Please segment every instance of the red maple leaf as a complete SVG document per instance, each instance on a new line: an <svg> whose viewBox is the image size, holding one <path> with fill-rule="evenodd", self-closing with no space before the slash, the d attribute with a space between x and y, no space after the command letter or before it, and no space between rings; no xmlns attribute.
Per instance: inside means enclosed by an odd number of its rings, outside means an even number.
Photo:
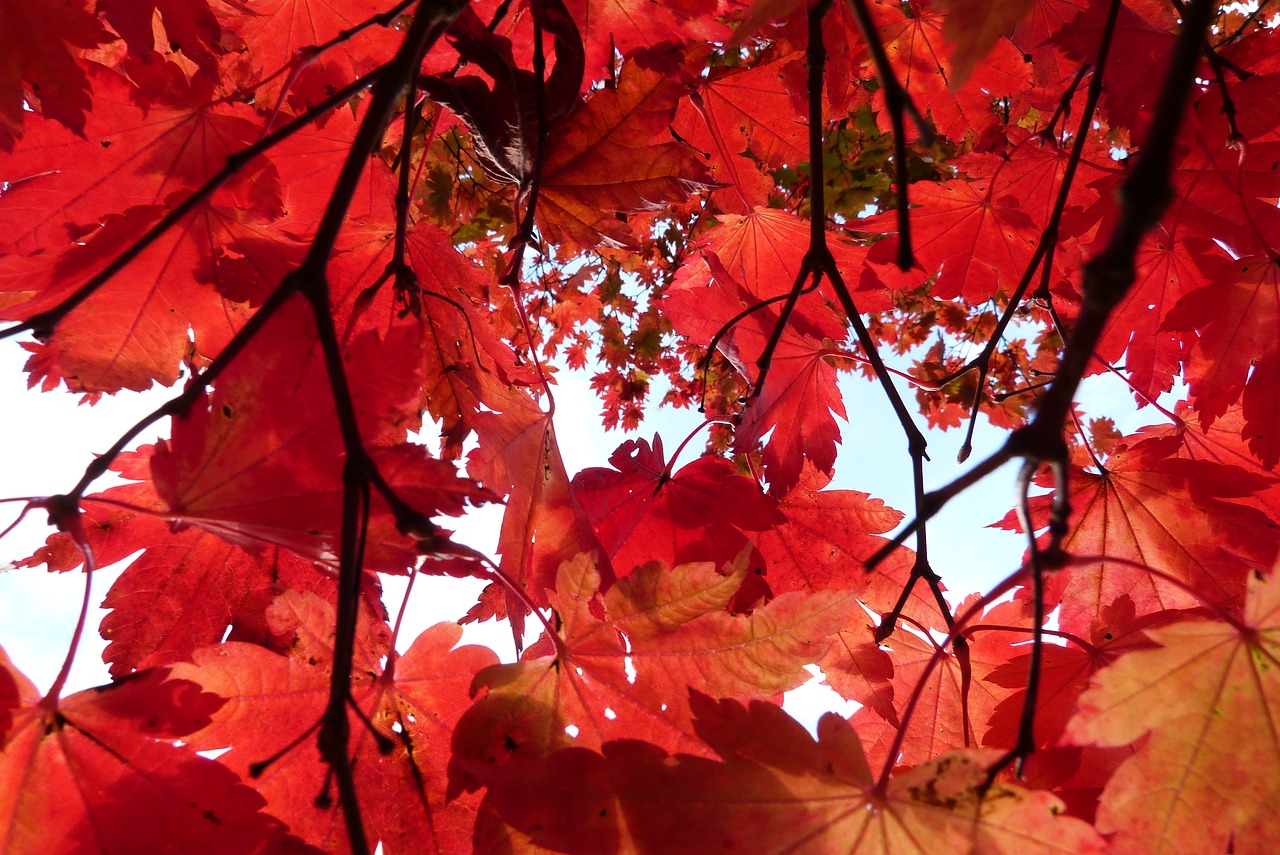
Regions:
<svg viewBox="0 0 1280 855"><path fill-rule="evenodd" d="M26 119L24 105L34 100L40 114L58 122L74 132L83 133L86 115L93 105L84 69L76 59L77 52L110 40L109 34L81 2L30 4L6 1L0 8L0 68L0 148L11 152L17 138L22 137Z"/></svg>
<svg viewBox="0 0 1280 855"><path fill-rule="evenodd" d="M388 626L373 621L366 623L358 638L351 702L360 709L369 729L352 713L357 780L367 796L363 813L372 835L393 852L410 845L420 851L453 853L469 839L473 805L467 800L444 803L444 752L453 726L469 699L469 687L475 673L497 661L491 650L473 645L455 648L462 631L456 624L439 624L422 633L402 656L387 650ZM323 764L310 743L293 747L256 777L248 778L249 767L276 755L293 738L307 733L324 712L332 666L333 608L315 596L291 590L277 598L267 614L269 628L282 642L283 655L252 644L230 643L197 651L194 664L175 667L173 674L226 701L208 724L186 738L200 750L233 747L220 761L243 776L265 798L269 811L287 821L292 831L325 851L334 851L344 839L336 800L327 811L315 807L318 791L298 787L296 781L324 779ZM418 792L415 804L373 796L385 792ZM391 747L381 752L374 735ZM385 669L378 663L391 656Z"/></svg>
<svg viewBox="0 0 1280 855"><path fill-rule="evenodd" d="M1280 398L1280 352L1272 325L1265 319L1280 310L1280 281L1275 258L1254 256L1237 259L1221 259L1204 264L1210 283L1187 293L1165 318L1165 327L1174 330L1195 330L1200 333L1191 350L1187 369L1194 403L1206 428L1243 394L1245 426L1252 452L1270 469L1280 458L1280 434L1275 429L1280 414L1276 403Z"/></svg>
<svg viewBox="0 0 1280 855"><path fill-rule="evenodd" d="M678 288L696 289L723 275L740 285L757 301L780 297L788 293L804 265L810 225L777 209L755 207L742 216L726 214L703 237L702 254L707 264L685 266L676 281ZM827 336L836 336L834 325L840 317L834 308L839 302L826 279L819 288L829 305L812 298L799 302L791 323L800 324L806 321L812 326L804 331ZM864 248L828 235L828 245L837 268L851 283L865 262L867 254ZM858 293L860 311L875 311L889 308L883 293Z"/></svg>
<svg viewBox="0 0 1280 855"><path fill-rule="evenodd" d="M1280 232L1280 49L1264 8L1157 0L726 2L719 0L375 0L68 0L0 3L0 338L26 337L28 382L102 396L183 381L187 389L125 433L67 494L18 499L61 529L12 573L127 564L105 598L110 686L60 699L68 669L46 699L0 656L0 851L338 851L799 852L1267 852L1276 830L1276 578L1280 508L1275 261ZM1059 503L1037 494L1024 509L1042 545L994 592L947 605L932 568L956 591L966 546L922 518L1012 457L1059 465ZM903 516L877 500L864 459L883 454L873 424L841 437L844 369L912 382L918 396L898 420L955 426L979 403L995 455L956 481L914 442L897 475L921 553L889 544ZM606 426L636 427L650 398L708 408L706 450L677 470L658 441L623 440L610 461L572 476L565 464L566 367L590 370ZM453 574L491 582L463 620L506 618L520 646L529 617L545 632L513 663L459 642L457 624L436 625L399 655L382 601L380 574L408 573L419 586ZM773 703L815 677L862 706L849 720L827 714L810 734ZM499 498L507 503L492 558L454 541L438 521ZM1103 370L1128 382L1151 425L1126 434L1130 416L1083 379ZM892 266L902 216L911 221L916 269ZM161 418L170 436L132 452L129 444ZM90 492L108 470L128 483Z"/></svg>
<svg viewBox="0 0 1280 855"><path fill-rule="evenodd" d="M461 455L464 440L474 429L473 418L492 402L483 400L487 389L499 384L484 377L493 374L497 382L533 385L538 377L500 336L493 322L499 310L489 305L491 274L460 253L443 230L427 221L416 223L406 236L404 268L397 268L394 256L395 212L389 201L395 179L388 167L376 161L371 166L357 206L348 216L329 269L334 280L343 284L332 292L335 320L347 338L366 330L375 330L381 338L406 335L402 327L416 328L420 337L421 379L420 392L430 416L439 420L443 442L440 456L453 460Z"/></svg>
<svg viewBox="0 0 1280 855"><path fill-rule="evenodd" d="M954 46L950 57L952 66L952 86L961 87L975 67L1002 37L1010 36L1018 24L1036 4L1036 0L1016 0L990 8L986 4L972 0L942 0L937 4L947 12L943 29L944 38Z"/></svg>
<svg viewBox="0 0 1280 855"><path fill-rule="evenodd" d="M849 699L865 705L849 719L858 729L872 763L882 768L895 747L899 750L893 761L896 767L912 767L953 749L983 747L983 725L1010 690L989 682L973 682L966 670L981 671L985 664L1002 662L1009 656L1009 640L1003 633L987 633L962 658L952 649L940 650L938 642L924 636L918 627L901 628L881 645L893 666L887 675L884 659L871 653L867 643L871 636L867 620L856 615L821 663L830 685ZM908 706L917 690L921 694L908 714Z"/></svg>
<svg viewBox="0 0 1280 855"><path fill-rule="evenodd" d="M625 58L633 55L638 49L652 47L672 40L695 43L725 39L729 32L713 15L721 4L716 0L662 0L641 6L630 0L569 0L566 4L583 33L587 67L592 77L598 77L613 67L615 50Z"/></svg>
<svg viewBox="0 0 1280 855"><path fill-rule="evenodd" d="M796 590L851 590L867 607L880 614L891 611L912 569L914 555L908 550L899 550L870 573L863 571L864 562L885 544L883 535L896 527L903 515L863 492L852 490L826 490L831 478L807 464L796 487L777 503L784 521L750 536L764 558L767 582L774 593ZM919 586L911 595L902 613L933 627L941 620L935 600L924 586Z"/></svg>
<svg viewBox="0 0 1280 855"><path fill-rule="evenodd" d="M124 39L131 52L142 58L149 58L156 45L154 26L156 14L160 15L165 33L172 49L179 50L199 65L204 72L216 78L218 57L224 50L220 44L222 33L218 19L205 0L145 0L139 3L128 0L99 0L96 5L97 10Z"/></svg>
<svg viewBox="0 0 1280 855"><path fill-rule="evenodd" d="M256 96L268 108L275 108L283 95L288 106L299 113L354 77L368 72L390 56L399 42L396 31L386 25L369 27L365 23L376 14L387 11L387 4L378 0L259 0L246 9L230 3L215 4L215 11L230 43L241 49L238 59L223 74L240 89L257 88ZM318 57L309 50L326 44L348 30L351 34Z"/></svg>
<svg viewBox="0 0 1280 855"><path fill-rule="evenodd" d="M84 691L62 700L41 699L29 680L12 666L4 652L0 651L0 690L11 724L0 732L0 839L7 853L44 852L175 851L175 845L185 851L211 853L297 851L298 840L288 841L284 824L263 812L264 801L222 764L200 756L182 741L207 724L223 702L188 680L166 680L167 669L149 670L109 686Z"/></svg>
<svg viewBox="0 0 1280 855"><path fill-rule="evenodd" d="M775 183L758 167L775 168L804 161L807 128L803 118L805 105L796 102L788 85L788 77L802 71L800 56L787 54L747 68L723 69L711 75L697 91L697 97L681 100L672 128L696 150L708 155L711 172L722 184L733 185L714 194L720 205L735 214L749 214L755 206L764 206Z"/></svg>
<svg viewBox="0 0 1280 855"><path fill-rule="evenodd" d="M836 442L840 436L835 417L845 418L843 401L836 384L836 371L828 359L842 354L832 343L816 338L812 331L843 340L845 331L832 314L824 314L813 324L789 325L782 329L765 385L754 391L735 431L734 446L736 451L750 451L768 435L763 460L772 495L783 496L798 482L805 458L828 475L834 468ZM778 323L776 311L761 305L718 264L715 256L707 255L715 280L700 288L695 280L672 288L661 303L678 331L695 340L707 341L725 329L718 346L742 376L751 377L757 373L753 368ZM750 307L759 307L746 317L737 317Z"/></svg>
<svg viewBox="0 0 1280 855"><path fill-rule="evenodd" d="M300 299L293 299L268 326L269 333L250 344L244 357L226 371L212 395L202 395L187 417L176 419L172 438L159 444L152 459L152 475L167 516L209 529L235 542L254 546L265 543L283 546L318 562L334 563L343 487L341 473L331 469L300 496L292 474L308 468L315 459L342 457L345 452L332 404L305 411L292 405L293 400L332 400L319 345L300 353L291 343L315 338L310 308ZM466 502L484 501L493 495L458 475L452 463L432 458L424 448L403 442L408 430L417 425L412 328L402 326L394 334L398 365L384 360L377 336L371 331L352 344L347 362L361 380L352 390L356 410L384 478L401 490L401 497L422 514L460 513ZM416 561L416 543L398 531L392 514L384 508L371 518L365 555L367 567L398 571ZM230 481L219 473L230 470L241 474Z"/></svg>
<svg viewBox="0 0 1280 855"><path fill-rule="evenodd" d="M248 319L250 299L259 302L302 257L303 246L269 232L263 223L232 207L209 206L141 256L130 277L113 280L74 309L39 346L30 346L32 378L50 388L64 383L72 391L91 393L146 390L155 382L171 386L181 374L184 363L202 364L222 350ZM26 279L16 281L15 305L4 314L18 319L54 308L165 214L166 206L138 206L105 218L101 228L81 243L66 250L45 281ZM194 341L182 341L190 329Z"/></svg>
<svg viewBox="0 0 1280 855"><path fill-rule="evenodd" d="M1174 42L1177 16L1175 10L1158 2L1141 1L1120 7L1114 38L1124 49L1110 53L1105 71L1104 104L1109 121L1142 133L1154 106L1153 98L1165 73L1171 48ZM1096 46L1108 15L1107 4L1090 1L1082 13L1066 24L1055 37L1055 41L1072 60L1086 63L1096 57Z"/></svg>
<svg viewBox="0 0 1280 855"><path fill-rule="evenodd" d="M30 252L65 247L93 229L109 214L122 213L132 206L166 204L172 195L194 189L225 166L227 158L256 141L262 124L248 106L214 98L210 86L199 78L189 82L177 65L168 63L154 67L145 95L120 73L100 66L91 66L88 75L95 106L78 135L51 121L30 121L22 142L6 160L6 180L14 186L0 210L4 251ZM238 206L258 214L274 216L281 212L275 167L259 158L227 186Z"/></svg>
<svg viewBox="0 0 1280 855"><path fill-rule="evenodd" d="M723 565L740 554L749 537L744 532L764 532L782 520L775 503L750 480L737 473L728 461L711 457L698 458L672 474L664 457L661 438L656 436L652 445L642 439L624 442L609 459L614 469L593 468L580 471L573 479L573 492L583 507L618 577L624 577L641 564L656 560L672 566L701 560Z"/></svg>
<svg viewBox="0 0 1280 855"><path fill-rule="evenodd" d="M956 72L951 62L943 33L943 20L937 11L922 4L903 8L900 4L876 1L868 3L877 21L886 51L904 88L914 100L920 112L945 136L954 137L983 129L993 120L992 99L1016 93L1028 87L1030 66L1009 41L998 41L986 58L979 74L962 86L954 82ZM887 113L882 109L880 113L881 128L888 129ZM908 133L916 131L908 124ZM876 102L884 102L881 94Z"/></svg>
<svg viewBox="0 0 1280 855"><path fill-rule="evenodd" d="M1154 399L1171 388L1185 358L1189 343L1185 337L1164 327L1167 314L1198 278L1198 268L1180 251L1180 245L1166 232L1160 229L1139 253L1135 285L1117 310L1117 322L1109 325L1098 347L1099 355L1114 363L1123 355L1125 365L1135 390L1150 399Z"/></svg>
<svg viewBox="0 0 1280 855"><path fill-rule="evenodd" d="M1039 231L1040 212L1023 209L1023 200L1045 181L1052 181L1060 163L1050 152L1047 157L1032 154L1040 147L1027 142L1028 154L1014 160L990 158L998 165L992 170L990 161L974 172L987 177L977 180L961 178L937 184L930 182L911 186L910 201L921 209L912 216L912 247L921 270L901 271L892 266L897 250L897 238L882 241L871 250L864 279L877 275L887 286L905 289L919 287L927 277L936 275L930 291L935 298L947 300L959 297L971 302L980 302L1001 293L1012 293L1030 262ZM860 230L875 230L880 222L887 226L894 221L893 215L880 215L876 220L854 224Z"/></svg>

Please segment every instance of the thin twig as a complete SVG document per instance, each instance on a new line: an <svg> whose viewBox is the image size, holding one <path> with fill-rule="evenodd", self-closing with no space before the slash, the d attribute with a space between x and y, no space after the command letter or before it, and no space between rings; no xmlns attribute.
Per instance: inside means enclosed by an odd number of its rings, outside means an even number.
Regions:
<svg viewBox="0 0 1280 855"><path fill-rule="evenodd" d="M1009 324L1015 316L1038 267L1044 262L1044 275L1047 280L1053 247L1057 245L1059 228L1090 131L1103 86L1104 74L1121 4L1120 0L1112 0L1100 41L1092 78L1086 96L1086 102L1049 221L1042 232L1032 257L981 353L959 370L948 377L946 383L957 378L972 370L979 370L979 377L969 416L971 426L959 453L959 462L964 462L972 452L973 422L980 404L992 357Z"/></svg>
<svg viewBox="0 0 1280 855"><path fill-rule="evenodd" d="M329 289L324 272L367 163L379 145L404 91L416 79L423 57L465 5L464 0L455 0L438 9L421 3L399 50L373 89L369 107L342 168L309 251L293 280L311 305L346 454L344 462L337 616L329 698L319 736L319 748L337 783L350 846L355 855L367 855L369 848L362 822L349 751L350 727L346 710L349 698L362 580L363 531L369 511L370 486L376 468L363 445L330 306Z"/></svg>
<svg viewBox="0 0 1280 855"><path fill-rule="evenodd" d="M283 84L275 106L264 123L264 132L269 129L282 109L286 97L302 70L309 66L330 50L352 39L361 32L373 26L388 27L418 0L403 0L394 7L384 12L377 13L341 32L323 44L304 47L297 50L286 64L265 78L252 84L248 91L253 92L287 71L289 75Z"/></svg>
<svg viewBox="0 0 1280 855"><path fill-rule="evenodd" d="M897 211L899 242L897 263L900 270L909 270L914 264L910 232L909 199L904 114L910 115L925 146L932 145L933 130L920 113L894 72L865 0L849 0L864 43L871 54L885 97L893 134L895 168L898 198ZM821 43L821 31L817 37ZM814 37L810 35L811 44Z"/></svg>
<svg viewBox="0 0 1280 855"><path fill-rule="evenodd" d="M532 173L518 191L524 198L524 209L520 224L510 246L511 259L501 278L502 283L512 292L515 307L541 387L548 400L548 414L553 417L555 412L555 399L535 343L532 326L522 299L521 276L526 248L533 242L545 155L549 138L550 125L546 92L546 78L545 57L542 41L543 27L535 20L534 25L534 86L537 129ZM522 640L516 639L518 649Z"/></svg>
<svg viewBox="0 0 1280 855"><path fill-rule="evenodd" d="M1033 634L1025 696L1015 744L989 767L986 780L979 790L984 792L989 788L998 774L1011 762L1015 762L1015 774L1021 778L1026 760L1035 750L1034 727L1043 656L1043 626L1045 618L1044 589L1044 558L1037 542L1029 504L1029 491L1038 465L1028 459L1021 468L1018 479L1018 516L1028 539L1028 560L1032 585L1032 628Z"/></svg>
<svg viewBox="0 0 1280 855"><path fill-rule="evenodd" d="M1056 488L1051 528L1065 531L1066 498L1064 425L1077 390L1111 314L1127 294L1135 278L1134 260L1144 235L1157 224L1173 195L1170 179L1173 150L1189 100L1203 34L1213 13L1214 3L1194 3L1189 8L1148 135L1148 142L1120 189L1120 216L1105 249L1085 266L1083 280L1084 301L1063 352L1060 366L1031 423L1015 431L998 451L944 487L927 494L923 513L866 562L869 570L890 554L909 534L934 515L950 500L1015 456L1056 465Z"/></svg>
<svg viewBox="0 0 1280 855"><path fill-rule="evenodd" d="M1270 4L1271 0L1261 0L1256 8L1250 13L1236 30L1222 42L1223 46L1229 45L1239 39L1248 27L1254 23L1260 15Z"/></svg>
<svg viewBox="0 0 1280 855"><path fill-rule="evenodd" d="M935 644L934 653L926 662L899 716L900 722L887 752L885 761L872 792L882 797L886 794L893 769L897 763L908 731L907 727L926 690L933 683L929 678L946 656L946 648L967 632L970 622L988 606L1015 588L1023 579L1026 573L1026 567L1021 567L957 615L945 638Z"/></svg>
<svg viewBox="0 0 1280 855"><path fill-rule="evenodd" d="M807 274L813 274L812 287L817 287L823 275L828 279L878 381L888 397L908 441L908 449L912 459L913 483L917 515L923 510L924 490L923 462L927 459L927 443L896 387L865 324L828 246L826 233L824 183L822 169L822 88L826 55L822 37L822 21L830 6L828 2L815 4L809 11L808 63L809 151L811 167L810 186L810 245L792 293ZM892 632L902 608L917 581L924 580L929 586L948 627L953 625L951 612L942 591L939 576L932 570L928 557L927 532L922 528L916 532L916 559L898 605L883 617L876 636L883 638ZM967 649L959 650L963 668L968 669ZM781 333L775 328L774 338ZM794 305L794 296L788 303Z"/></svg>

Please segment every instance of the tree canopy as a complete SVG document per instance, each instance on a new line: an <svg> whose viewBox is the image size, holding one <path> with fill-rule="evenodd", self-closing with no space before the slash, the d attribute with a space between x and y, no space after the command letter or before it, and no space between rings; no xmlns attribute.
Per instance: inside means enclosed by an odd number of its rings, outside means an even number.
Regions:
<svg viewBox="0 0 1280 855"><path fill-rule="evenodd" d="M0 654L0 852L443 852L1269 853L1280 836L1280 580L1273 575L1280 534L1280 41L1269 1L1223 5L1197 0L158 0L0 1L0 337L21 341L30 385L97 398L162 386L173 396L97 456L66 491L5 506L45 514L58 531L14 572L84 572L133 557L105 597L108 686L64 694L85 617L47 694ZM928 542L929 519L1009 460L1021 461L1017 504L998 525L1026 533L1026 557L996 588L956 598L941 578L962 543ZM634 428L648 407L699 408L706 420L692 436L628 439L600 466L568 472L555 433L557 374L590 370L603 428ZM446 622L406 639L380 580L407 574L428 597L433 576L477 577L490 584L459 622L508 621L520 655L506 663ZM1004 443L947 486L927 491L927 427L965 431L1003 431ZM1082 379L1114 374L1157 423L1129 434L1073 403ZM860 417L838 381L853 372L889 401L899 425L872 448L841 444L844 424ZM823 716L812 735L777 704L817 668L857 713ZM915 500L900 510L831 478L893 453ZM494 556L453 540L448 520L497 502L504 508ZM159 423L168 436L138 448L138 435Z"/></svg>

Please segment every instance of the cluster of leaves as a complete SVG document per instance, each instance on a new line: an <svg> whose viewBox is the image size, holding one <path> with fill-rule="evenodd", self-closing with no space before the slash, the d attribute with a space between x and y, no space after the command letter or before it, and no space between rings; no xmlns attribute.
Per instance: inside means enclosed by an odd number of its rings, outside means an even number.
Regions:
<svg viewBox="0 0 1280 855"><path fill-rule="evenodd" d="M96 396L183 382L183 391L116 442L68 493L30 502L63 530L23 564L63 572L135 557L106 596L109 686L61 698L66 667L44 697L0 653L0 852L92 851L679 852L1264 852L1279 835L1280 582L1270 574L1280 542L1280 209L1280 50L1266 10L1176 0L818 0L443 0L64 0L0 3L0 336L28 334L30 383ZM927 551L927 519L948 497L1013 455L1053 493L1027 500L1001 524L1030 531L1027 564L995 591L950 608ZM594 366L607 426L636 424L657 377L667 378L666 404L706 406L714 451L677 467L660 440L623 442L606 466L568 475L556 440L553 362ZM845 409L837 375L852 368L876 377L902 421L917 522L888 540L904 516L863 492L830 488ZM510 664L441 623L403 647L380 596L379 574L468 574L492 581L464 620L536 621L542 636ZM924 493L925 440L897 385L918 389L920 419L955 427L980 410L1013 434L1005 450L947 489ZM1168 423L1122 437L1105 417L1085 425L1070 402L1082 375L1111 370ZM816 666L858 712L823 717L813 737L775 704ZM505 503L496 563L455 542L434 520L489 501ZM156 445L126 451L145 427L168 417L172 432ZM1188 396L1169 410L1158 402L1183 377ZM89 494L108 467L127 483ZM415 439L439 432L438 455Z"/></svg>

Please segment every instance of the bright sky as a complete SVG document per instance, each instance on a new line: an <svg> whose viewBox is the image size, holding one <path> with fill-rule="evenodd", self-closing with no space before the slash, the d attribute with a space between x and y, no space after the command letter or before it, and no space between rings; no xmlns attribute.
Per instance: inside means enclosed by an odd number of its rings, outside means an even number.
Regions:
<svg viewBox="0 0 1280 855"><path fill-rule="evenodd" d="M102 451L137 419L172 395L171 389L106 397L94 407L79 406L77 396L27 390L21 368L26 355L15 342L3 341L0 352L0 498L53 494L71 489L94 454ZM985 528L1012 507L1015 464L1010 464L956 501L929 526L934 568L956 596L988 588L1016 568L1024 546L1020 536ZM41 568L0 571L0 642L16 665L44 689L50 685L63 660L83 595L83 573L51 574ZM910 465L903 436L881 391L869 382L848 375L842 380L850 423L841 425L842 447L832 488L862 489L907 513L911 507ZM636 434L605 434L598 424L599 405L584 376L562 372L557 399L556 429L569 475L589 466L606 466L610 452L628 436L650 437L658 431L669 454L701 420L693 411L653 413ZM474 601L482 582L422 577L416 582L400 637L404 646L429 624L459 617ZM100 656L105 644L95 631L105 612L95 608L67 688L70 692L108 680ZM962 431L929 433L931 462L926 467L927 487L940 486L963 470L954 462ZM852 711L835 694L813 683L788 696L788 709L810 727L824 710ZM33 552L49 533L42 514L25 522L0 543L0 569ZM501 508L482 509L454 525L458 539L493 555ZM1090 381L1085 393L1093 415L1132 410L1121 383L1104 378ZM492 623L467 627L463 642L488 644L507 661L514 655L508 628ZM978 427L972 461L979 460L999 446L1004 434L983 424ZM122 567L97 571L91 600L98 605ZM388 579L385 601L394 616L403 597L404 579ZM21 504L0 504L0 530L15 518ZM699 437L687 447L680 463L691 461L703 445ZM1116 419L1122 430L1133 430L1143 419L1138 415Z"/></svg>

